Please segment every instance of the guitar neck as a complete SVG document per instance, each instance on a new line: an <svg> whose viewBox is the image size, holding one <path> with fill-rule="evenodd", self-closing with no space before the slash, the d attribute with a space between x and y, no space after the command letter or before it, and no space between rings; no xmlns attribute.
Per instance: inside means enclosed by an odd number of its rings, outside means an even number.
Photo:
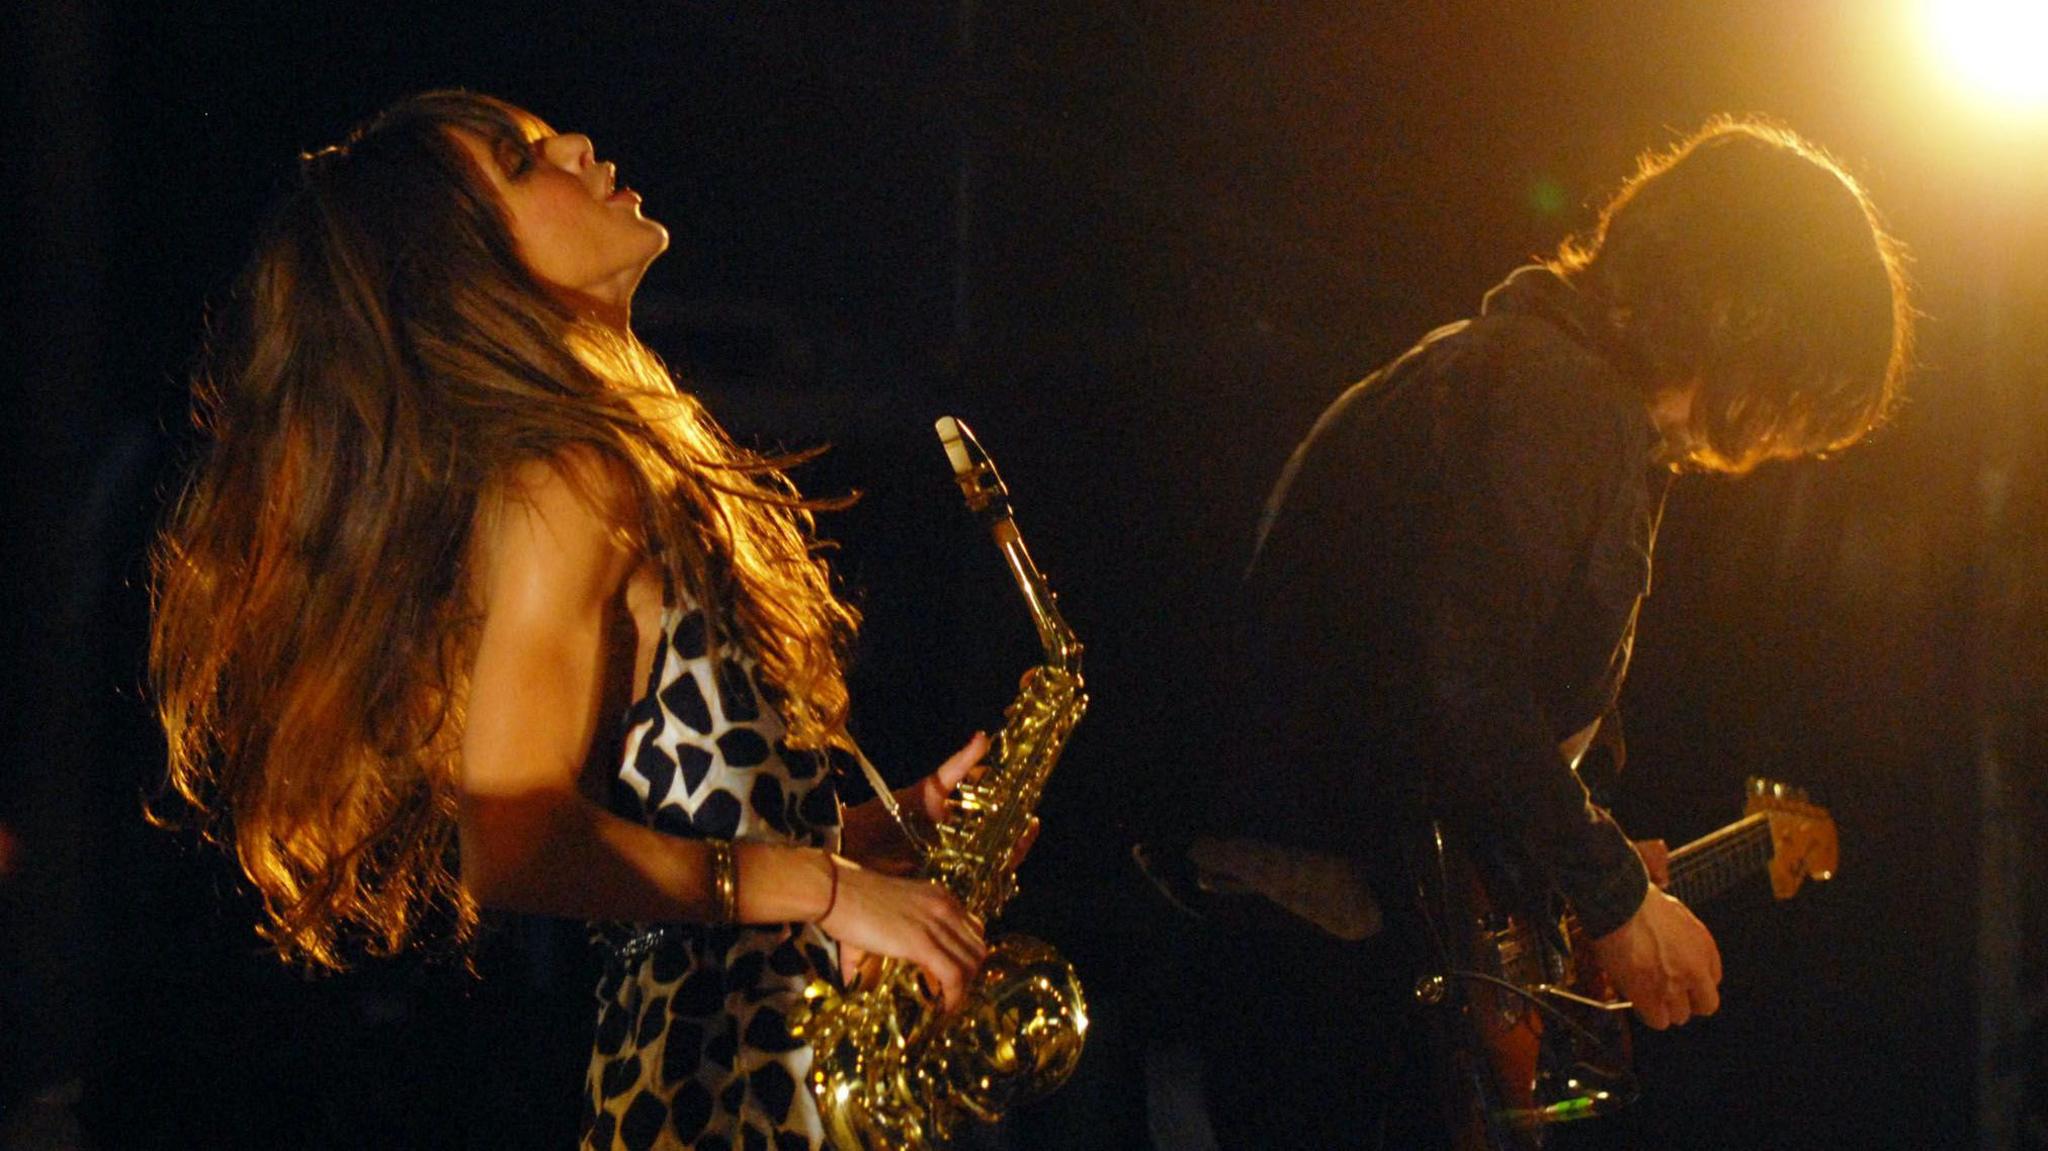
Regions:
<svg viewBox="0 0 2048 1151"><path fill-rule="evenodd" d="M1666 890L1690 906L1724 895L1741 881L1768 868L1774 855L1770 816L1759 811L1672 851L1669 860L1670 882Z"/></svg>

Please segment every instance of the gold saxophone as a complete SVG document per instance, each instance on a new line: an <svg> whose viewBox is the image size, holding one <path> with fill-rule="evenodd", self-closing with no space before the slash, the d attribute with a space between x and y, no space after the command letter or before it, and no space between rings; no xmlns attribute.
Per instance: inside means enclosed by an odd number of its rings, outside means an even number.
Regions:
<svg viewBox="0 0 2048 1151"><path fill-rule="evenodd" d="M832 1145L842 1151L943 1148L966 1116L990 1123L1013 1105L1043 1096L1065 1081L1078 1063L1088 1022L1082 991L1073 967L1050 945L1023 935L996 940L960 1009L947 1015L925 988L914 964L894 959L881 961L871 982L843 992L820 980L809 987L794 1029L815 1051L809 1082ZM938 842L927 849L920 876L944 886L968 909L989 922L1016 891L1011 861L1063 746L1088 705L1080 672L1081 646L1061 616L1011 517L1008 493L992 462L963 423L945 416L936 425L969 508L985 518L1030 609L1045 651L1045 663L1026 671L979 782L961 785L950 802L951 818L937 829Z"/></svg>

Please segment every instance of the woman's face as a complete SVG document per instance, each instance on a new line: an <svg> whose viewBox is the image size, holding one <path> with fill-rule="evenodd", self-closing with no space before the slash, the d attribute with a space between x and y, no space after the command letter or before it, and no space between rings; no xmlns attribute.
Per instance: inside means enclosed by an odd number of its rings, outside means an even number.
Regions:
<svg viewBox="0 0 2048 1151"><path fill-rule="evenodd" d="M528 268L539 279L571 295L586 298L606 308L625 309L647 266L667 248L669 237L664 226L641 215L639 194L617 183L615 164L597 162L590 138L579 134L546 134L528 144L525 156L462 131L454 134L490 180L505 210L513 237Z"/></svg>

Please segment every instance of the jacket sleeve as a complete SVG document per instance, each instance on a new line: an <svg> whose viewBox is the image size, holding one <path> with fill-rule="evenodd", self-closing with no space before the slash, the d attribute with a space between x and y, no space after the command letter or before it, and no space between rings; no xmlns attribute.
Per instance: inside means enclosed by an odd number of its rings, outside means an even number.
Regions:
<svg viewBox="0 0 2048 1151"><path fill-rule="evenodd" d="M1444 383L1444 481L1423 574L1425 731L1432 794L1439 809L1475 819L1520 841L1528 857L1575 907L1585 928L1598 937L1632 917L1648 889L1645 868L1619 827L1590 797L1553 743L1554 725L1542 710L1534 652L1570 581L1582 577L1598 533L1616 520L1605 512L1641 474L1641 413L1625 397L1539 364L1505 371L1466 371Z"/></svg>

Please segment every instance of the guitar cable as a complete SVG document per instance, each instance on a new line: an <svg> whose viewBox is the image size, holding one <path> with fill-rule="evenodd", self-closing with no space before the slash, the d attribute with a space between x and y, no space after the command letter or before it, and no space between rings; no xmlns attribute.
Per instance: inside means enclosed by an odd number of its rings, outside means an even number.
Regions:
<svg viewBox="0 0 2048 1151"><path fill-rule="evenodd" d="M1545 1001L1540 993L1484 972L1461 969L1447 969L1443 974L1448 978L1482 982L1505 990L1521 998L1545 1016L1575 1033L1595 1051L1604 1055L1613 1053L1614 1043L1611 1038L1603 1038L1554 1005ZM1601 1078L1611 1080L1622 1089L1614 1106L1622 1106L1640 1096L1640 1084L1633 1070L1620 1070L1580 1060L1578 1064Z"/></svg>
<svg viewBox="0 0 2048 1151"><path fill-rule="evenodd" d="M1509 980L1479 971L1451 969L1444 973L1446 977L1484 982L1508 991L1522 998L1549 1018L1572 1030L1597 1049L1604 1049L1611 1045L1611 1040L1602 1038L1544 999L1540 993L1516 984Z"/></svg>
<svg viewBox="0 0 2048 1151"><path fill-rule="evenodd" d="M1437 918L1426 911L1420 918L1440 963L1443 979L1481 982L1503 989L1524 1000L1541 1014L1573 1032L1603 1057L1616 1053L1614 1041L1596 1034L1534 991L1491 973L1455 967L1446 961L1451 953ZM1603 1079L1611 1080L1624 1089L1614 1106L1623 1106L1640 1096L1640 1083L1632 1069L1617 1070L1581 1061L1577 1063ZM1440 892L1450 890L1450 878L1443 870L1443 842L1438 829L1436 860ZM1421 907L1426 908L1431 904L1427 894L1419 890Z"/></svg>

